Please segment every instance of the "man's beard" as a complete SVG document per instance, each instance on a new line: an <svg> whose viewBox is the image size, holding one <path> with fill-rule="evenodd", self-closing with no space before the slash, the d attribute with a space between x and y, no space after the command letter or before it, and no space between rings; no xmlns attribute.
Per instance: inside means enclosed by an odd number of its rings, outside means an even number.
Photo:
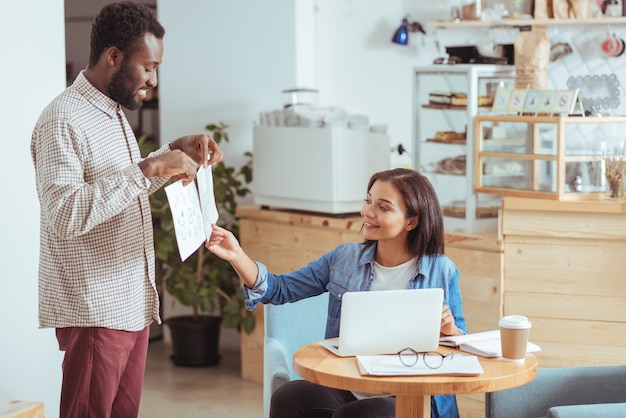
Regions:
<svg viewBox="0 0 626 418"><path fill-rule="evenodd" d="M107 87L108 93L111 98L122 106L130 110L135 110L139 108L143 105L143 101L135 98L136 95L128 85L135 85L133 78L131 75L127 65L126 59L124 59L120 68L112 77L110 82Z"/></svg>

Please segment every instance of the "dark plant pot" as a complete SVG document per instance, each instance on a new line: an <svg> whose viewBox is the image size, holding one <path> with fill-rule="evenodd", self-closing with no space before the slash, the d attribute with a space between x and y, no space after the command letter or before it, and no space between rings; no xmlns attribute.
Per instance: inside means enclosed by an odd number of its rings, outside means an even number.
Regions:
<svg viewBox="0 0 626 418"><path fill-rule="evenodd" d="M215 366L222 357L218 352L222 317L214 316L200 316L196 319L192 316L179 316L166 319L165 323L169 328L171 332L173 350L173 354L170 358L176 366L197 367Z"/></svg>

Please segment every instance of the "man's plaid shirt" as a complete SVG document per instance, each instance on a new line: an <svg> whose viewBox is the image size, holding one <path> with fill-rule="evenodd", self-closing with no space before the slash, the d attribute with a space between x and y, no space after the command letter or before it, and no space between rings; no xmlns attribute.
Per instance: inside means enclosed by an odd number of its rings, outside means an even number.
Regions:
<svg viewBox="0 0 626 418"><path fill-rule="evenodd" d="M153 229L148 195L165 183L166 179L155 178L148 181L138 167L141 157L135 136L119 104L95 88L82 74L43 111L33 131L31 152L36 174L36 184L40 205L39 323L41 327L104 327L117 330L138 331L159 318L159 302L155 285ZM167 144L152 155L157 155L171 150Z"/></svg>

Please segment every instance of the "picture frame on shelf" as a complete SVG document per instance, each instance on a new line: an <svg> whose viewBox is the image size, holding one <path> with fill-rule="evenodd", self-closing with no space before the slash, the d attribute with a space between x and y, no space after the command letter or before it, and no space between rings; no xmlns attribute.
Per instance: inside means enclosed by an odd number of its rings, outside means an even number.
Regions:
<svg viewBox="0 0 626 418"><path fill-rule="evenodd" d="M552 112L558 114L568 114L568 115L572 113L577 99L579 89L573 89L571 90L559 90L556 95Z"/></svg>
<svg viewBox="0 0 626 418"><path fill-rule="evenodd" d="M514 89L511 94L511 97L509 102L508 111L515 112L519 113L523 111L527 92L527 90L523 89Z"/></svg>
<svg viewBox="0 0 626 418"><path fill-rule="evenodd" d="M540 90L528 90L525 99L522 112L527 113L534 113L538 112L538 109L541 101L542 91Z"/></svg>
<svg viewBox="0 0 626 418"><path fill-rule="evenodd" d="M492 108L492 113L516 113L524 115L567 115L572 114L576 105L579 94L579 89L561 90L537 90L515 89L498 89L494 98L494 102Z"/></svg>
<svg viewBox="0 0 626 418"><path fill-rule="evenodd" d="M492 108L492 112L496 113L500 113L507 112L509 107L509 103L511 98L512 90L508 89L498 88L495 95Z"/></svg>
<svg viewBox="0 0 626 418"><path fill-rule="evenodd" d="M537 109L537 112L545 114L549 113L553 113L554 104L556 95L556 91L552 90L546 90L541 93L541 95Z"/></svg>

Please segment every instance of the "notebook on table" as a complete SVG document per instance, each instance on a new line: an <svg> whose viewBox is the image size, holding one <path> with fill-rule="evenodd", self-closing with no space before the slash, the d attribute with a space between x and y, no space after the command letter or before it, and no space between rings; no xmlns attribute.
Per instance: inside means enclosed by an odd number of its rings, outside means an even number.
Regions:
<svg viewBox="0 0 626 418"><path fill-rule="evenodd" d="M420 352L437 350L439 341L443 299L443 290L439 288L419 289L349 292L343 295L339 340L325 340L320 342L326 349L339 356L371 355L394 354L408 347Z"/></svg>

